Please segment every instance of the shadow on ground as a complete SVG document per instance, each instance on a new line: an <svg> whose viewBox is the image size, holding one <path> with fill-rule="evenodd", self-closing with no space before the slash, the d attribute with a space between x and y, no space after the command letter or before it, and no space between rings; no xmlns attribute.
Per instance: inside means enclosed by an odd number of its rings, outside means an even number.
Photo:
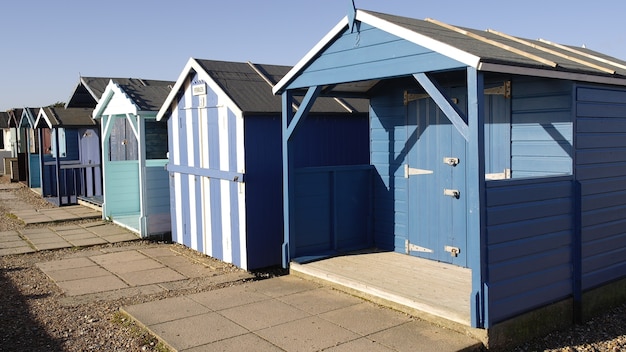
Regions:
<svg viewBox="0 0 626 352"><path fill-rule="evenodd" d="M30 304L37 304L37 300L48 297L48 294L40 294L26 295L19 290L13 283L8 276L13 272L23 270L22 268L0 268L0 298L3 302L0 312L0 346L2 351L58 351L63 349L61 342L49 336L43 326L33 318L29 311Z"/></svg>

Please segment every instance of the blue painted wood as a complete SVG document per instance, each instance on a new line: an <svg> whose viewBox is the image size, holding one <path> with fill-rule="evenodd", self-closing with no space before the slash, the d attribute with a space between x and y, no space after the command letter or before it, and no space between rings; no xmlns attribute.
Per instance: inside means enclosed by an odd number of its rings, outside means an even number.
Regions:
<svg viewBox="0 0 626 352"><path fill-rule="evenodd" d="M362 24L359 33L351 33L347 30L326 48L317 59L289 84L288 89L308 87L336 83L405 75L411 73L444 70L463 67L466 65L387 33L376 28L372 28Z"/></svg>
<svg viewBox="0 0 626 352"><path fill-rule="evenodd" d="M140 209L139 186L139 171L137 161L120 161L108 163L104 169L104 176L107 186L104 198L106 212L103 216L115 218L120 215L136 214L139 215Z"/></svg>
<svg viewBox="0 0 626 352"><path fill-rule="evenodd" d="M547 176L561 174L569 174L573 172L572 163L574 151L573 144L573 124L572 83L567 81L549 80L530 77L515 76L512 80L513 92L511 104L511 166L513 178Z"/></svg>
<svg viewBox="0 0 626 352"><path fill-rule="evenodd" d="M40 158L39 154L30 154L29 162L29 166L30 188L37 188L41 187L41 165Z"/></svg>
<svg viewBox="0 0 626 352"><path fill-rule="evenodd" d="M572 294L571 247L573 236L573 176L501 181L490 181L486 183L487 248L489 299L489 323L494 324L531 309L563 299Z"/></svg>

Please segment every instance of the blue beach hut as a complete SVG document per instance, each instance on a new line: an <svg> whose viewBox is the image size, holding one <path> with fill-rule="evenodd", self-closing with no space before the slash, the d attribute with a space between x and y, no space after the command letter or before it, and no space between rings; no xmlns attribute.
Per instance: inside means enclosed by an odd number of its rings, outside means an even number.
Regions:
<svg viewBox="0 0 626 352"><path fill-rule="evenodd" d="M21 153L18 153L18 162L20 170L24 170L25 177L25 182L31 189L39 189L41 186L41 172L39 154L39 144L38 137L36 133L35 125L37 116L39 109L33 108L24 108L18 125Z"/></svg>
<svg viewBox="0 0 626 352"><path fill-rule="evenodd" d="M307 231L300 223L314 221L306 209L300 207L303 198L297 189L308 188L308 195L329 193L327 185L303 181L293 160L298 159L297 140L307 129L307 107L321 97L361 96L370 100L370 161L374 169L371 217L350 216L345 222L373 222L373 248L427 260L412 262L409 271L396 268L385 275L400 282L430 262L442 263L441 270L465 269L470 289L464 294L463 318L454 320L492 347L506 344L534 333L540 333L589 315L614 298L626 300L626 197L626 153L626 62L588 49L562 45L545 40L528 40L498 32L461 28L430 19L420 20L356 9L338 23L273 89L283 100L283 126L285 215L283 255L285 266L302 258L324 255L325 249L308 245L324 234ZM299 111L291 109L292 100L303 95ZM451 284L440 300L463 286ZM363 235L362 244L370 244L370 239ZM341 194L354 189L334 189Z"/></svg>
<svg viewBox="0 0 626 352"><path fill-rule="evenodd" d="M281 100L271 92L272 87L290 68L285 66L193 59L187 63L157 116L157 120L167 120L169 135L169 161L166 168L170 172L172 225L172 239L198 251L246 269L255 269L281 264L282 224L282 208L281 173L282 157L281 134ZM302 151L299 159L292 161L302 167L310 167L312 173L337 165L363 165L368 169L367 102L361 99L324 99L312 107L306 136L297 147ZM309 144L322 144L323 148L309 149Z"/></svg>
<svg viewBox="0 0 626 352"><path fill-rule="evenodd" d="M78 204L78 197L96 197L102 195L102 174L100 161L101 157L99 127L91 117L92 109L82 108L44 107L39 110L34 127L38 129L39 143L39 157L41 164L41 182L42 196L48 200L60 206L65 205Z"/></svg>
<svg viewBox="0 0 626 352"><path fill-rule="evenodd" d="M142 237L160 237L170 233L169 174L165 169L168 149L167 138L167 123L156 121L156 114L169 92L174 82L159 81L160 84L151 85L145 82L155 82L137 79L120 82L111 79L101 95L92 115L95 120L99 120L102 128L103 172L104 201L103 206L103 218L108 219L137 233Z"/></svg>

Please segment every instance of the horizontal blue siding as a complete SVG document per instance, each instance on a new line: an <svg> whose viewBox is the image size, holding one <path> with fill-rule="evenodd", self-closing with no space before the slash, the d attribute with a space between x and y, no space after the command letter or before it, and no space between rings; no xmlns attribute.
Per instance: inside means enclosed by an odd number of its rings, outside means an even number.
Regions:
<svg viewBox="0 0 626 352"><path fill-rule="evenodd" d="M572 177L556 177L536 179L487 182L486 192L486 202L489 316L489 324L494 324L513 316L543 305L565 298L572 293L571 248L573 232L573 184Z"/></svg>
<svg viewBox="0 0 626 352"><path fill-rule="evenodd" d="M581 219L582 289L587 290L614 280L622 278L626 275L626 122L626 90L606 87L579 86L576 90L576 144L577 150L576 173L581 189Z"/></svg>
<svg viewBox="0 0 626 352"><path fill-rule="evenodd" d="M465 67L466 65L440 54L373 27L362 23L359 32L351 33L347 30L338 38L308 67L289 85L289 89L336 83L405 75L411 73L434 71Z"/></svg>
<svg viewBox="0 0 626 352"><path fill-rule="evenodd" d="M40 158L39 154L29 154L29 166L30 188L37 188L41 187L41 167Z"/></svg>
<svg viewBox="0 0 626 352"><path fill-rule="evenodd" d="M513 90L512 98L511 127L511 166L513 178L548 176L567 174L572 174L573 142L572 83L567 81L550 80L546 79L515 77L512 84Z"/></svg>

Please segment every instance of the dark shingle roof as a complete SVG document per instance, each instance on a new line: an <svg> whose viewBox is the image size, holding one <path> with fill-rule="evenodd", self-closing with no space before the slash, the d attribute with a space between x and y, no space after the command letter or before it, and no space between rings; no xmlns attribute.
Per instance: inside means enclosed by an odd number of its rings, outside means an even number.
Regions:
<svg viewBox="0 0 626 352"><path fill-rule="evenodd" d="M46 107L41 109L43 109L46 115L50 120L52 127L72 127L93 126L97 124L91 117L93 109L89 108L62 108Z"/></svg>
<svg viewBox="0 0 626 352"><path fill-rule="evenodd" d="M250 64L246 63L195 59L205 71L224 91L244 113L255 113L282 112L281 97L272 93L272 88L292 67L286 66L259 64L253 64L270 82L268 83ZM311 111L315 112L336 113L344 113L348 111L331 98L318 98ZM347 103L357 112L368 112L368 101L363 99L346 99Z"/></svg>
<svg viewBox="0 0 626 352"><path fill-rule="evenodd" d="M3 129L9 128L9 115L7 112L1 111L0 112L0 128Z"/></svg>
<svg viewBox="0 0 626 352"><path fill-rule="evenodd" d="M79 82L72 94L66 105L69 108L79 107L86 108L91 108L95 107L102 96L108 84L111 80L120 86L147 87L165 87L173 85L171 81L153 80L134 78L121 78L99 77L81 77Z"/></svg>
<svg viewBox="0 0 626 352"><path fill-rule="evenodd" d="M596 61L585 56L547 44L543 41L514 37L532 43L531 47L513 40L487 31L458 27L463 30L480 36L498 43L500 46L490 44L444 27L426 20L421 20L369 11L364 11L374 16L449 45L478 57L482 63L492 63L526 67L532 67L597 75L612 75L589 66L567 58L563 56L585 61L614 70L616 76L626 76L626 69ZM557 64L556 69L533 59L505 49L501 46L507 46L553 62ZM585 48L575 48L576 50L607 59L626 66L626 62ZM537 46L551 50L557 54L538 49Z"/></svg>
<svg viewBox="0 0 626 352"><path fill-rule="evenodd" d="M166 82L168 85L140 85L132 83L128 84L117 84L137 106L140 110L147 111L158 111L170 92L174 82Z"/></svg>

